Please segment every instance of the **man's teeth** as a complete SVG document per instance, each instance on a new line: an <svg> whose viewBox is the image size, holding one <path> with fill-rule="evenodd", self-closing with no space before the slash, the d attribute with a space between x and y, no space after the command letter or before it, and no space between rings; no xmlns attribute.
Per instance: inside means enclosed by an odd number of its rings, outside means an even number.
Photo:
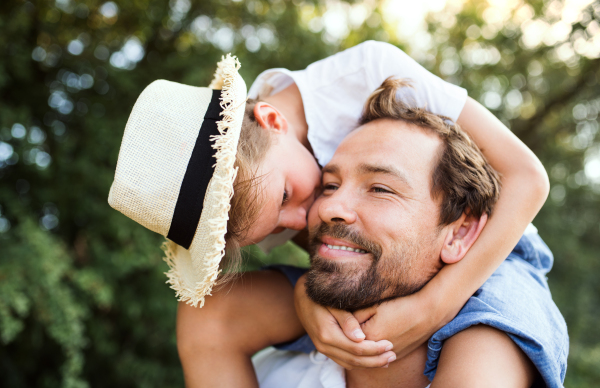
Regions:
<svg viewBox="0 0 600 388"><path fill-rule="evenodd" d="M356 248L357 249L345 246L338 246L327 244L325 245L330 249L342 250L347 251L357 252L358 253L365 254L368 253L364 250Z"/></svg>

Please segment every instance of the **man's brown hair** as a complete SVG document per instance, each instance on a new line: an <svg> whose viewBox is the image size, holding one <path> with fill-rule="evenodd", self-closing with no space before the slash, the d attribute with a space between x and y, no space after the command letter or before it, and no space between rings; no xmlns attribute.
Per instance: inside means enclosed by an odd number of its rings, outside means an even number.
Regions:
<svg viewBox="0 0 600 388"><path fill-rule="evenodd" d="M360 121L360 125L379 119L388 119L404 121L434 133L442 140L442 144L438 161L432 175L432 198L441 198L440 225L446 225L458 220L465 211L478 218L485 213L491 215L494 206L498 199L501 185L498 174L487 161L478 147L462 129L448 118L428 112L424 109L411 106L397 97L398 90L403 87L410 87L410 83L405 80L395 79L390 77L368 98Z"/></svg>

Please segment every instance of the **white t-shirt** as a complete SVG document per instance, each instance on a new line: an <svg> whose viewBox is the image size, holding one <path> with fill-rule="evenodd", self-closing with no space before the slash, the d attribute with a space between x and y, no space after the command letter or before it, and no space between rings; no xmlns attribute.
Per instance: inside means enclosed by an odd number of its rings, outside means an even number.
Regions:
<svg viewBox="0 0 600 388"><path fill-rule="evenodd" d="M308 126L308 138L317 160L323 167L328 163L344 137L357 128L364 104L370 94L380 86L385 79L391 76L411 80L414 88L405 88L400 91L403 101L428 110L433 113L446 116L456 121L462 110L467 98L466 90L443 80L429 72L397 47L387 43L372 41L368 41L309 65L305 70L295 71L280 68L268 70L260 74L250 88L248 96L252 98L263 98L278 93L295 82L301 94Z"/></svg>
<svg viewBox="0 0 600 388"><path fill-rule="evenodd" d="M248 96L252 98L264 98L279 92L295 82L299 89L303 101L308 131L308 138L316 158L321 166L326 165L345 136L358 127L358 123L365 103L369 95L381 85L384 80L391 76L411 80L413 88L404 88L399 92L401 97L406 103L426 109L433 113L442 115L457 121L467 99L466 90L443 80L429 72L397 47L387 43L372 41L368 41L309 65L305 70L291 71L281 68L267 70L259 75L250 88ZM277 235L271 235L258 245L266 252L290 239L295 233L290 230Z"/></svg>
<svg viewBox="0 0 600 388"><path fill-rule="evenodd" d="M300 353L277 350L273 348L268 348L253 357L252 361L255 369L260 388L346 388L345 374L345 370L333 361L324 355L316 351L309 354Z"/></svg>

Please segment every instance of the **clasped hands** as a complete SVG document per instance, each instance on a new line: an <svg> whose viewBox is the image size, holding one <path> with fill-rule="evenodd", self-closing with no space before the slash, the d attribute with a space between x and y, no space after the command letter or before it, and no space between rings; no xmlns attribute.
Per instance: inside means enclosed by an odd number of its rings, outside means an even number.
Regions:
<svg viewBox="0 0 600 388"><path fill-rule="evenodd" d="M432 334L439 329L440 321L435 319L434 308L428 308L427 299L419 292L412 295L385 302L380 305L350 313L346 311L323 307L313 302L306 294L304 285L306 276L302 276L296 285L294 298L298 317L315 345L316 349L346 369L386 367L397 358L404 357L429 339Z"/></svg>

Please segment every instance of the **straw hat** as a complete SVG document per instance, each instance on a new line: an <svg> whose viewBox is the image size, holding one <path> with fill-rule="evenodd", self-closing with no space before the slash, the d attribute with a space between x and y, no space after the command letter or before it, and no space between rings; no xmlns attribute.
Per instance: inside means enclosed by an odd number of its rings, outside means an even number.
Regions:
<svg viewBox="0 0 600 388"><path fill-rule="evenodd" d="M228 55L221 60L210 87L194 87L164 80L155 81L142 92L134 106L125 128L113 183L110 190L108 202L114 208L147 228L168 238L164 246L170 270L166 274L170 285L176 292L178 299L194 306L203 306L205 295L209 295L219 272L219 264L224 254L228 215L237 170L234 165L246 102L246 86L238 71L240 64L236 57Z"/></svg>

